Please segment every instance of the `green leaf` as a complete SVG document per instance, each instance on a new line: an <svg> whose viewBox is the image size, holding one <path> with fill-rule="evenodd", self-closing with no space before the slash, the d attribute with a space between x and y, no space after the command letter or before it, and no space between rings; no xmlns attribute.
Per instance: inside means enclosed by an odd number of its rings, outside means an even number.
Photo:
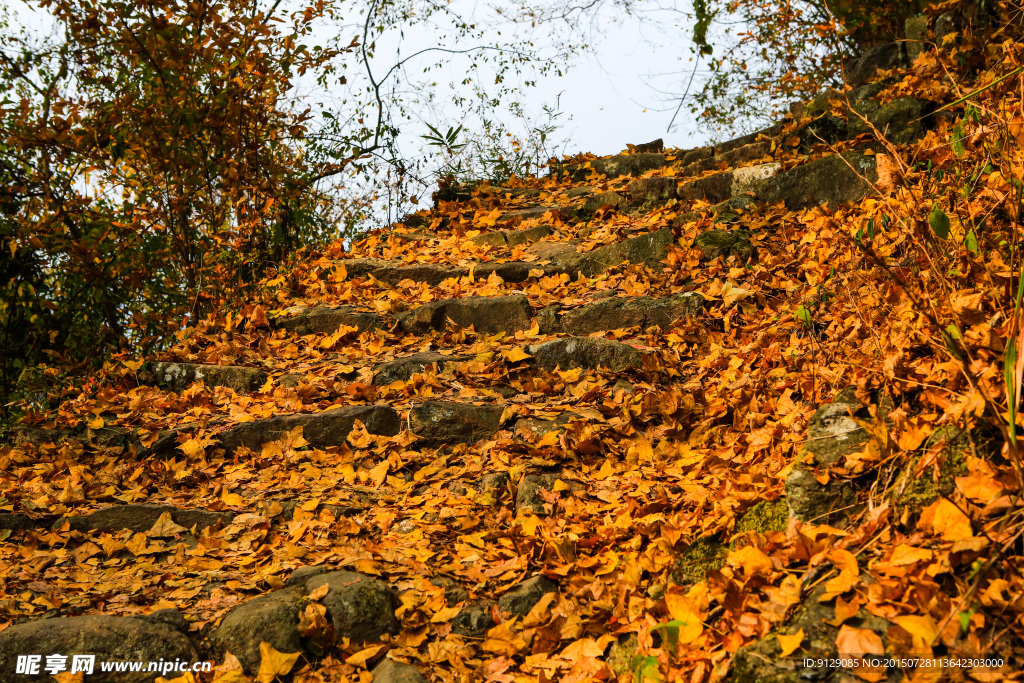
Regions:
<svg viewBox="0 0 1024 683"><path fill-rule="evenodd" d="M648 681L659 683L663 680L659 672L658 661L656 657L652 656L638 656L633 659L631 668L633 669L634 677L633 676L634 683L644 683Z"/></svg>
<svg viewBox="0 0 1024 683"><path fill-rule="evenodd" d="M937 202L933 204L928 220L930 227L939 238L944 239L948 237L950 229L950 220Z"/></svg>
<svg viewBox="0 0 1024 683"><path fill-rule="evenodd" d="M955 325L949 324L946 329L947 334L954 340L960 340L961 336L958 330Z"/></svg>
<svg viewBox="0 0 1024 683"><path fill-rule="evenodd" d="M958 158L962 158L966 153L966 149L964 144L965 136L961 126L957 125L952 132L952 149L954 153Z"/></svg>
<svg viewBox="0 0 1024 683"><path fill-rule="evenodd" d="M976 255L980 253L978 245L976 236L974 231L972 228L967 234L965 238L965 245L968 250Z"/></svg>
<svg viewBox="0 0 1024 683"><path fill-rule="evenodd" d="M795 310L794 317L803 324L805 328L810 328L813 323L812 315L808 309L801 305Z"/></svg>

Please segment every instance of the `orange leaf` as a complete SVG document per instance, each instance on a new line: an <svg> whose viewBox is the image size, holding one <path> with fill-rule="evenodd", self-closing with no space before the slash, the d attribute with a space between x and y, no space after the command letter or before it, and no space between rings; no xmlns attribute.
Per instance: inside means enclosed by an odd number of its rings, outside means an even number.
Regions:
<svg viewBox="0 0 1024 683"><path fill-rule="evenodd" d="M884 645L879 635L870 629L862 629L854 628L844 624L841 628L835 642L840 654L845 656L871 654L879 655L884 653Z"/></svg>
<svg viewBox="0 0 1024 683"><path fill-rule="evenodd" d="M294 666L301 653L284 653L276 650L268 643L264 641L260 646L261 660L259 670L256 677L257 683L270 683L280 676L287 675Z"/></svg>
<svg viewBox="0 0 1024 683"><path fill-rule="evenodd" d="M777 634L777 638L781 647L780 657L787 657L797 649L803 641L805 636L802 627L797 633L790 635Z"/></svg>
<svg viewBox="0 0 1024 683"><path fill-rule="evenodd" d="M945 539L953 541L973 538L973 533L970 519L955 505L945 498L941 498L923 510L918 525L920 529L929 530Z"/></svg>

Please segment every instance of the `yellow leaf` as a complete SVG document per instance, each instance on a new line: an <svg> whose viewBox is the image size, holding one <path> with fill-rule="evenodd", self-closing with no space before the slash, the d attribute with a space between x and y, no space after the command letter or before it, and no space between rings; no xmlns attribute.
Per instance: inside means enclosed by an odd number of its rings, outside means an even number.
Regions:
<svg viewBox="0 0 1024 683"><path fill-rule="evenodd" d="M836 638L836 645L841 655L861 655L868 654L879 655L884 654L884 645L879 635L871 630L854 628L844 624Z"/></svg>
<svg viewBox="0 0 1024 683"><path fill-rule="evenodd" d="M515 623L515 618L492 628L487 632L486 637L481 646L484 651L499 655L511 656L526 648L527 644L521 637L512 630L511 626Z"/></svg>
<svg viewBox="0 0 1024 683"><path fill-rule="evenodd" d="M133 372L137 372L143 366L143 361L140 360L136 361L123 361L126 368Z"/></svg>
<svg viewBox="0 0 1024 683"><path fill-rule="evenodd" d="M973 537L973 533L970 520L956 505L945 498L941 498L923 510L918 525L922 529L929 529L946 540L954 541L968 539Z"/></svg>
<svg viewBox="0 0 1024 683"><path fill-rule="evenodd" d="M904 566L913 564L917 562L930 560L933 556L932 551L925 549L912 547L906 544L899 544L893 551L890 560L891 564L897 566Z"/></svg>
<svg viewBox="0 0 1024 683"><path fill-rule="evenodd" d="M571 643L560 652L561 657L570 661L578 661L584 657L601 657L603 654L603 650L594 639L584 638Z"/></svg>
<svg viewBox="0 0 1024 683"><path fill-rule="evenodd" d="M749 545L737 550L729 553L727 559L727 564L732 567L738 567L743 569L748 576L752 576L760 574L769 575L773 570L773 565L770 559L760 549Z"/></svg>
<svg viewBox="0 0 1024 683"><path fill-rule="evenodd" d="M370 478L375 487L380 487L387 475L389 467L389 463L385 460L370 470Z"/></svg>
<svg viewBox="0 0 1024 683"><path fill-rule="evenodd" d="M932 618L927 615L909 615L894 618L895 623L913 636L915 640L920 639L925 644L930 646L934 640L938 633L938 628Z"/></svg>
<svg viewBox="0 0 1024 683"><path fill-rule="evenodd" d="M730 305L749 296L752 291L738 287L732 282L727 282L722 289L722 294L725 305Z"/></svg>
<svg viewBox="0 0 1024 683"><path fill-rule="evenodd" d="M840 570L840 575L826 582L825 587L825 593L820 597L820 601L825 601L850 590L859 582L859 570L856 558L852 553L843 549L835 549L829 553L829 559L836 568Z"/></svg>
<svg viewBox="0 0 1024 683"><path fill-rule="evenodd" d="M287 675L294 666L301 653L283 653L275 649L266 641L260 643L261 662L256 678L257 683L271 683L279 676Z"/></svg>
<svg viewBox="0 0 1024 683"><path fill-rule="evenodd" d="M90 429L97 430L103 428L105 424L104 418L97 416L93 419L88 421L88 426Z"/></svg>
<svg viewBox="0 0 1024 683"><path fill-rule="evenodd" d="M521 347L517 347L509 350L502 351L501 354L508 362L517 362L533 357Z"/></svg>
<svg viewBox="0 0 1024 683"><path fill-rule="evenodd" d="M372 646L359 651L344 660L345 662L353 666L366 669L368 668L367 663L373 660L383 651L390 647L388 644L381 644Z"/></svg>
<svg viewBox="0 0 1024 683"><path fill-rule="evenodd" d="M151 529L145 535L155 538L169 538L188 531L186 528L175 523L172 519L170 512L164 511L158 518Z"/></svg>
<svg viewBox="0 0 1024 683"><path fill-rule="evenodd" d="M225 505L232 507L244 507L245 503L244 499L239 494L235 493L223 492L220 499Z"/></svg>
<svg viewBox="0 0 1024 683"><path fill-rule="evenodd" d="M787 657L797 649L803 641L804 637L804 632L802 628L797 633L790 635L786 635L778 634L777 636L781 650L780 657Z"/></svg>

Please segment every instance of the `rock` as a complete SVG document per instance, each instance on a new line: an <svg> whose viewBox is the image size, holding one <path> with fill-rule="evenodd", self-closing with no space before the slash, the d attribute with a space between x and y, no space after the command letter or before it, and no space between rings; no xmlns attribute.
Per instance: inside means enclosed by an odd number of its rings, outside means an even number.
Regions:
<svg viewBox="0 0 1024 683"><path fill-rule="evenodd" d="M419 437L425 445L436 445L456 443L473 443L493 435L500 428L503 405L474 405L466 403L429 401L411 409L409 421L412 433Z"/></svg>
<svg viewBox="0 0 1024 683"><path fill-rule="evenodd" d="M682 585L691 585L705 580L708 572L720 570L724 566L729 547L712 538L705 537L698 540L685 549L676 560L669 576L671 583Z"/></svg>
<svg viewBox="0 0 1024 683"><path fill-rule="evenodd" d="M664 330L668 330L676 320L686 317L696 317L702 310L704 300L698 293L688 292L664 298L640 297L616 297L602 300L587 306L570 310L561 315L558 320L558 329L572 335L585 336L594 332L628 328L638 326L644 329L653 326L657 326Z"/></svg>
<svg viewBox="0 0 1024 683"><path fill-rule="evenodd" d="M201 381L209 387L225 386L239 393L245 393L257 391L266 383L268 375L263 371L255 368L170 362L155 362L148 365L157 383L175 392L182 392L195 382Z"/></svg>
<svg viewBox="0 0 1024 683"><path fill-rule="evenodd" d="M413 666L385 658L371 670L373 683L427 683L427 679Z"/></svg>
<svg viewBox="0 0 1024 683"><path fill-rule="evenodd" d="M470 238L470 242L479 246L497 248L503 247L507 245L507 240L506 233L502 231L496 232L486 232Z"/></svg>
<svg viewBox="0 0 1024 683"><path fill-rule="evenodd" d="M446 363L465 360L468 356L450 356L435 352L422 352L375 366L374 371L373 384L377 386L386 386L396 381L408 381L415 373L423 373L428 366L436 364L437 370L442 370Z"/></svg>
<svg viewBox="0 0 1024 683"><path fill-rule="evenodd" d="M494 601L485 600L472 603L468 605L457 615L452 620L452 633L465 637L476 638L483 638L489 629L493 628L495 623L491 615L491 606L496 605Z"/></svg>
<svg viewBox="0 0 1024 683"><path fill-rule="evenodd" d="M37 521L26 515L19 513L0 513L0 530L7 530L11 531L35 529L38 525Z"/></svg>
<svg viewBox="0 0 1024 683"><path fill-rule="evenodd" d="M621 637L612 644L605 661L617 678L634 672L633 660L636 656L639 649L638 637L634 632L624 637Z"/></svg>
<svg viewBox="0 0 1024 683"><path fill-rule="evenodd" d="M498 603L499 611L507 612L524 618L544 595L558 591L558 584L550 579L543 575L537 575L518 584L500 597Z"/></svg>
<svg viewBox="0 0 1024 683"><path fill-rule="evenodd" d="M571 274L581 273L587 277L592 277L625 262L643 264L653 267L667 257L667 246L675 242L674 234L671 228L664 228L657 231L630 238L580 255L577 260L567 267Z"/></svg>
<svg viewBox="0 0 1024 683"><path fill-rule="evenodd" d="M316 576L330 572L331 568L324 565L316 565L312 566L305 566L297 568L289 575L284 584L287 587L303 585L308 580Z"/></svg>
<svg viewBox="0 0 1024 683"><path fill-rule="evenodd" d="M175 627L159 619L117 617L105 615L89 615L47 619L11 626L0 633L0 678L6 681L45 682L54 679L45 669L49 655L64 655L64 672L70 672L75 662L74 656L94 656L93 675L86 675L84 679L102 681L106 683L151 683L162 672L133 673L129 672L100 674L100 661L198 661L200 656L185 634ZM18 656L38 656L38 668L34 674L16 673Z"/></svg>
<svg viewBox="0 0 1024 683"><path fill-rule="evenodd" d="M170 513L172 522L187 529L195 528L201 530L221 523L226 524L232 521L234 514L226 511L218 512L199 509L180 509L167 505L129 504L115 506L94 512L86 516L60 518L53 526L60 529L67 522L72 530L81 532L94 531L113 531L128 530L136 532L144 532L150 530L163 513Z"/></svg>
<svg viewBox="0 0 1024 683"><path fill-rule="evenodd" d="M689 201L702 200L714 204L728 199L733 196L732 189L733 171L724 171L715 174L702 177L679 185L677 194L680 199Z"/></svg>
<svg viewBox="0 0 1024 683"><path fill-rule="evenodd" d="M258 451L264 443L276 440L297 427L303 427L302 435L313 448L343 445L356 420L361 420L370 434L392 436L400 431L401 421L397 412L388 406L367 406L349 406L334 408L318 413L288 415L250 422L240 423L218 435L220 443L225 449L231 451L243 446Z"/></svg>
<svg viewBox="0 0 1024 683"><path fill-rule="evenodd" d="M943 47L947 45L946 37L962 31L963 23L961 16L955 10L941 14L936 18L934 30L935 36L935 42L939 47Z"/></svg>
<svg viewBox="0 0 1024 683"><path fill-rule="evenodd" d="M480 482L480 490L482 494L489 494L496 501L501 497L502 493L508 489L510 481L509 472L491 472L483 475Z"/></svg>
<svg viewBox="0 0 1024 683"><path fill-rule="evenodd" d="M664 145L663 140L660 138L653 141L646 143L634 145L630 145L630 151L634 153L659 153L664 151Z"/></svg>
<svg viewBox="0 0 1024 683"><path fill-rule="evenodd" d="M815 145L832 145L848 137L847 122L840 118L829 114L823 114L800 128L796 133L799 140L799 148L801 152L808 153L813 150Z"/></svg>
<svg viewBox="0 0 1024 683"><path fill-rule="evenodd" d="M552 431L563 431L567 425L573 421L582 419L579 415L570 412L566 412L553 419L547 419L527 418L518 420L515 425L515 432L521 436L527 437L532 435L534 437L540 437Z"/></svg>
<svg viewBox="0 0 1024 683"><path fill-rule="evenodd" d="M844 69L846 83L852 87L858 87L872 81L877 80L877 70L887 71L893 69L903 68L909 65L906 55L900 42L894 42L877 46L870 49L858 58L851 61Z"/></svg>
<svg viewBox="0 0 1024 683"><path fill-rule="evenodd" d="M681 157L680 162L684 169L691 164L699 162L714 156L716 149L712 146L705 146L686 151Z"/></svg>
<svg viewBox="0 0 1024 683"><path fill-rule="evenodd" d="M780 121L764 129L726 141L715 146L715 150L716 154L721 155L729 152L732 150L752 144L758 141L759 138L763 136L770 138L778 136L782 129L783 125Z"/></svg>
<svg viewBox="0 0 1024 683"><path fill-rule="evenodd" d="M785 532L788 526L789 514L788 506L784 498L776 501L762 501L753 506L742 515L737 522L734 530L736 534L752 532L763 534L774 531Z"/></svg>
<svg viewBox="0 0 1024 683"><path fill-rule="evenodd" d="M969 436L973 436L979 448L979 455L996 457L1000 446L992 441L991 436L979 430L971 434L954 425L948 425L939 428L929 436L925 443L921 454L914 457L903 470L894 487L895 492L894 510L901 517L906 517L906 524L915 524L920 511L941 497L951 497L955 490L957 477L965 477L970 474L966 464L966 457L972 453ZM941 451L922 472L918 463L941 443Z"/></svg>
<svg viewBox="0 0 1024 683"><path fill-rule="evenodd" d="M627 175L638 176L648 171L665 166L672 162L668 162L665 154L657 153L640 153L636 154L619 155L602 159L595 159L579 164L571 164L566 166L560 171L553 172L553 174L567 173L572 180L577 181L584 180L588 174L594 171L603 174L608 178L612 178Z"/></svg>
<svg viewBox="0 0 1024 683"><path fill-rule="evenodd" d="M596 369L601 366L613 371L620 371L629 368L643 366L643 356L636 348L624 343L592 337L571 337L566 339L559 339L529 346L527 351L534 357L534 361L540 368L551 371L558 367L564 370L573 368Z"/></svg>
<svg viewBox="0 0 1024 683"><path fill-rule="evenodd" d="M431 285L437 285L448 279L461 277L466 271L460 268L441 264L427 263L416 263L404 265L385 264L372 271L373 278L391 285L396 285L406 279Z"/></svg>
<svg viewBox="0 0 1024 683"><path fill-rule="evenodd" d="M755 250L750 240L750 232L744 229L727 231L718 229L702 232L696 237L694 243L695 248L701 249L704 259L713 259L723 256L735 255L741 261L745 261L751 256L755 254Z"/></svg>
<svg viewBox="0 0 1024 683"><path fill-rule="evenodd" d="M329 588L328 594L319 601L325 606L336 635L359 643L377 640L383 634L397 634L402 627L394 615L400 604L397 593L383 581L357 573L346 571L335 571L315 575L306 580L304 586L307 594L326 584Z"/></svg>
<svg viewBox="0 0 1024 683"><path fill-rule="evenodd" d="M905 97L893 101L881 107L869 100L855 106L884 137L893 144L905 144L923 135L924 131L921 120L923 109L922 102L912 97ZM851 114L849 133L850 137L871 131L869 126L855 114Z"/></svg>
<svg viewBox="0 0 1024 683"><path fill-rule="evenodd" d="M697 175L705 172L733 166L738 166L761 158L771 152L771 141L762 141L740 146L715 156L707 157L685 165L680 171L680 175Z"/></svg>
<svg viewBox="0 0 1024 683"><path fill-rule="evenodd" d="M449 319L461 327L466 328L473 327L478 333L491 334L502 332L512 332L529 329L531 325L532 311L527 298L521 294L512 296L486 297L481 296L442 300L426 304L406 313L400 314L396 319L401 329L408 333L423 333L431 329L440 330L444 329Z"/></svg>
<svg viewBox="0 0 1024 683"><path fill-rule="evenodd" d="M852 152L822 158L777 174L763 182L757 191L758 200L770 203L783 201L789 210L799 210L827 202L833 208L848 202L858 201L871 191L871 183L877 180L875 157Z"/></svg>
<svg viewBox="0 0 1024 683"><path fill-rule="evenodd" d="M832 478L824 486L813 477L816 469L825 469L863 448L869 438L868 433L851 419L851 413L861 419L870 418L867 410L855 397L853 388L848 388L839 394L833 402L818 409L810 419L808 440L797 459L796 465L784 484L791 516L805 522L843 526L849 519L851 506L856 503L856 494L850 482Z"/></svg>
<svg viewBox="0 0 1024 683"><path fill-rule="evenodd" d="M500 223L512 222L517 223L525 220L542 218L550 211L558 211L563 207L555 206L540 206L534 207L526 208L504 213L499 216L498 221Z"/></svg>
<svg viewBox="0 0 1024 683"><path fill-rule="evenodd" d="M551 491L554 487L555 482L559 479L559 475L552 473L536 473L525 475L520 481L516 495L516 515L526 513L545 514L545 502L540 491Z"/></svg>
<svg viewBox="0 0 1024 683"><path fill-rule="evenodd" d="M446 602L450 607L469 600L469 594L462 586L455 581L447 577L441 576L435 576L429 580L432 585L444 588Z"/></svg>
<svg viewBox="0 0 1024 683"><path fill-rule="evenodd" d="M372 329L383 327L383 321L377 314L359 311L354 306L344 306L336 308L319 307L307 308L299 306L294 306L289 308L284 312L294 314L290 317L280 318L273 320L274 326L297 334L335 333L341 326L355 327L360 333Z"/></svg>
<svg viewBox="0 0 1024 683"><path fill-rule="evenodd" d="M297 631L303 599L316 589L326 584L329 592L318 601L326 607L328 618L338 639L345 637L356 643L375 641L384 633L397 634L401 627L394 614L399 604L398 594L386 584L374 578L348 571L316 572L299 573L297 578L289 577L291 586L249 600L230 610L211 634L210 640L219 655L229 652L236 656L250 675L259 669L260 643L265 641L281 652L308 652L310 646Z"/></svg>
<svg viewBox="0 0 1024 683"><path fill-rule="evenodd" d="M738 650L731 662L728 680L732 683L806 683L810 681L846 681L846 678L833 677L831 669L819 668L820 675L808 676L808 672L813 670L804 666L803 656L810 656L828 659L839 656L835 643L840 629L827 622L836 620L834 604L819 601L826 589L825 585L819 585L804 598L787 624L776 631L788 635L792 635L802 630L804 635L800 648L788 657L782 658L778 639L774 632ZM884 646L888 643L889 622L861 608L856 615L845 620L842 625L854 628L871 630L881 637ZM845 653L850 655L867 653Z"/></svg>
<svg viewBox="0 0 1024 683"><path fill-rule="evenodd" d="M638 205L650 202L658 202L663 203L676 198L676 189L679 181L673 177L645 177L632 180L626 188L632 203Z"/></svg>
<svg viewBox="0 0 1024 683"><path fill-rule="evenodd" d="M914 62L919 55L928 48L925 41L928 41L928 17L923 15L919 16L910 17L905 20L905 35L907 40L905 47L909 63Z"/></svg>
<svg viewBox="0 0 1024 683"><path fill-rule="evenodd" d="M261 658L260 643L265 641L277 650L286 653L303 652L304 648L303 640L298 631L299 617L299 603L306 594L300 585L253 598L231 609L221 620L209 638L220 658L229 652L238 658L245 671L251 675L258 671Z"/></svg>
<svg viewBox="0 0 1024 683"><path fill-rule="evenodd" d="M581 215L587 216L591 216L601 208L608 207L617 210L626 206L626 198L615 192L609 191L595 194L587 198L581 210Z"/></svg>
<svg viewBox="0 0 1024 683"><path fill-rule="evenodd" d="M508 231L504 233L508 246L512 247L535 242L553 234L553 230L548 226L542 225L519 230Z"/></svg>

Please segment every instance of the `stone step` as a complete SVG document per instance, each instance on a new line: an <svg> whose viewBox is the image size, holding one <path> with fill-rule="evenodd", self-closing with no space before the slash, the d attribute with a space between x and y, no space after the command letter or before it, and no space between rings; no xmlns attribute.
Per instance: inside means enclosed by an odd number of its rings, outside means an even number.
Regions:
<svg viewBox="0 0 1024 683"><path fill-rule="evenodd" d="M567 333L571 335L584 336L597 332L629 328L638 326L642 329L655 326L668 330L676 320L700 315L703 308L703 297L695 292L688 292L666 297L615 297L604 299L590 305L560 311L558 306L549 307L537 313L541 334Z"/></svg>
<svg viewBox="0 0 1024 683"><path fill-rule="evenodd" d="M511 333L531 328L532 310L526 295L509 295L509 296L489 297L477 296L443 300L432 302L396 316L396 323L401 330L407 333L422 333L432 330L444 330L449 320L466 329L472 326L478 333L493 334L501 332Z"/></svg>
<svg viewBox="0 0 1024 683"><path fill-rule="evenodd" d="M160 361L149 363L148 369L155 383L179 394L197 381L201 381L209 387L225 386L239 393L255 392L266 383L268 376L266 372L256 368Z"/></svg>
<svg viewBox="0 0 1024 683"><path fill-rule="evenodd" d="M348 278L369 277L393 286L405 280L424 283L435 286L448 279L466 277L472 272L475 279L487 279L493 272L507 282L517 283L528 279L530 270L545 269L544 264L520 261L498 262L478 262L468 266L457 266L430 263L398 264L378 259L361 258L339 261L335 264L345 267ZM485 233L491 235L501 233Z"/></svg>
<svg viewBox="0 0 1024 683"><path fill-rule="evenodd" d="M318 448L343 445L356 420L361 421L371 435L393 436L401 430L402 422L399 412L388 406L349 406L330 409L319 413L287 415L237 424L217 434L219 444L230 452L244 446L258 452L264 444L279 439L297 427L302 427L302 435L310 445Z"/></svg>
<svg viewBox="0 0 1024 683"><path fill-rule="evenodd" d="M360 332L385 327L385 320L375 313L360 311L353 306L342 306L337 308L292 306L283 311L284 316L273 320L273 326L300 335L321 333L328 334L334 333L342 326L354 327Z"/></svg>
<svg viewBox="0 0 1024 683"><path fill-rule="evenodd" d="M498 404L475 405L467 403L436 401L429 401L411 409L409 415L409 424L411 432L420 438L418 445L432 446L461 443L473 443L494 435L502 426L501 420L504 410L504 405Z"/></svg>
<svg viewBox="0 0 1024 683"><path fill-rule="evenodd" d="M585 369L605 368L614 372L643 366L644 353L627 343L592 337L569 337L527 346L527 350L533 357L532 363L545 370L580 368Z"/></svg>

